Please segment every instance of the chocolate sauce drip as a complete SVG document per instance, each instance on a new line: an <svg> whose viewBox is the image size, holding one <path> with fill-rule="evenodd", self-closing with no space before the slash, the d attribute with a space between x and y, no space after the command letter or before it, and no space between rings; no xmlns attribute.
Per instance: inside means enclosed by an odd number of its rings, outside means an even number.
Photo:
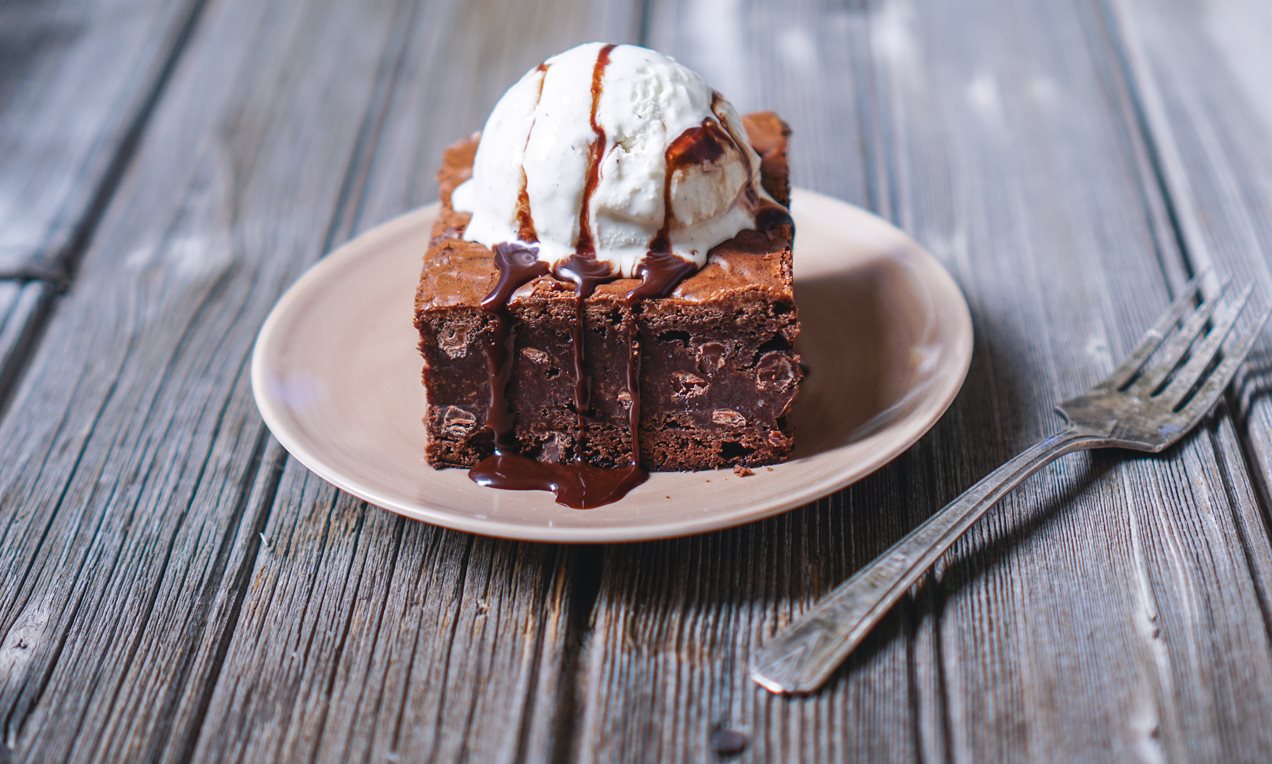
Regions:
<svg viewBox="0 0 1272 764"><path fill-rule="evenodd" d="M589 122L596 137L589 148L589 161L579 213L579 231L574 254L557 264L553 276L575 284L575 319L571 327L575 378L576 439L574 461L564 464L540 462L517 453L512 418L506 402L506 391L511 374L514 345L507 325L507 302L515 290L530 279L548 272L547 266L537 260L536 234L530 209L524 165L517 207L518 235L522 241L495 246L500 278L494 291L483 301L482 307L496 316L495 335L487 353L491 384L490 409L486 420L495 437L495 453L471 469L468 476L480 485L513 490L552 490L558 503L581 510L615 502L649 477L640 464L639 431L639 344L634 319L629 330L628 392L631 397L629 420L632 431L632 460L630 466L613 469L596 468L585 461L586 426L591 407L584 346L585 302L598 285L618 276L608 264L597 260L589 213L591 199L597 186L607 136L597 120L605 70L614 44L601 47L593 71Z"/></svg>
<svg viewBox="0 0 1272 764"><path fill-rule="evenodd" d="M529 280L549 272L546 265L537 259L537 248L514 242L495 246L495 261L501 274L494 290L483 300L482 307L496 317L494 338L486 350L492 388L487 423L495 437L495 453L470 469L469 478L480 485L510 490L552 490L558 503L573 508L588 509L617 501L649 477L640 464L639 427L639 344L634 318L628 332L629 358L627 381L630 398L629 421L632 431L632 462L626 467L609 469L592 466L584 460L586 423L590 408L590 394L583 350L585 301L598 284L615 277L607 264L575 255L562 262L553 275L575 283L576 316L571 328L575 371L575 403L578 420L574 461L564 464L541 462L518 454L506 393L511 374L514 343L508 326L507 303L514 291Z"/></svg>
<svg viewBox="0 0 1272 764"><path fill-rule="evenodd" d="M698 270L696 263L669 252L656 252L651 250L637 268L636 274L641 280L639 284L628 292L626 297L629 302L634 303L644 299L654 299L667 296L686 278Z"/></svg>
<svg viewBox="0 0 1272 764"><path fill-rule="evenodd" d="M482 310L497 316L506 315L507 306L513 293L523 285L537 276L544 275L548 272L547 265L538 259L538 248L532 245L520 242L509 242L495 245L494 249L495 263L499 271L499 277L494 288L481 302Z"/></svg>
<svg viewBox="0 0 1272 764"><path fill-rule="evenodd" d="M615 277L613 270L609 264L576 252L557 264L552 274L561 280L573 282L575 286L575 319L571 327L572 354L575 376L574 402L576 417L575 459L581 461L584 457L587 418L590 414L590 387L585 365L584 332L586 317L585 302L594 292L598 285Z"/></svg>
<svg viewBox="0 0 1272 764"><path fill-rule="evenodd" d="M516 218L518 225L518 237L521 242L530 243L538 242L537 233L530 207L530 201L528 191L528 178L525 170L524 157L520 169L520 182L516 208ZM546 62L540 64L536 69L541 75L539 80L534 111L523 148L523 155L529 144L537 118L537 110L541 99L549 66Z"/></svg>
<svg viewBox="0 0 1272 764"><path fill-rule="evenodd" d="M601 284L616 279L618 275L609 263L585 256L579 253L575 253L556 263L552 273L560 280L575 284L576 297L580 300L584 300L592 295L596 287Z"/></svg>
<svg viewBox="0 0 1272 764"><path fill-rule="evenodd" d="M685 166L715 161L723 156L724 148L717 138L718 124L713 131L710 126L715 123L709 118L704 120L701 126L689 128L670 143L664 154L665 173L662 193L664 208L663 222L649 244L649 254L671 254L670 230L675 220L672 198L672 183L675 171ZM643 264L638 267L638 272L644 268Z"/></svg>
<svg viewBox="0 0 1272 764"><path fill-rule="evenodd" d="M666 296L685 278L697 270L696 264L676 255L671 248L670 231L675 221L672 194L672 184L675 172L684 167L718 161L725 153L724 140L733 140L717 120L707 118L698 126L687 129L670 143L664 154L665 172L663 187L664 218L660 227L650 242L648 253L636 269L636 274L642 281L626 295L629 302Z"/></svg>
<svg viewBox="0 0 1272 764"><path fill-rule="evenodd" d="M528 192L528 180L524 166L520 171L520 187L517 201L516 214L518 225L518 239L523 242L535 244L538 240L537 233L530 210L530 204Z"/></svg>
<svg viewBox="0 0 1272 764"><path fill-rule="evenodd" d="M495 261L499 271L499 278L493 290L481 303L482 309L494 317L492 340L486 348L488 370L491 380L487 424L493 433L496 453L516 450L511 413L507 404L506 393L512 370L511 358L514 350L507 305L512 295L518 288L537 276L546 274L548 269L537 257L537 248L517 242L497 244L494 248Z"/></svg>
<svg viewBox="0 0 1272 764"><path fill-rule="evenodd" d="M597 120L599 105L603 89L603 76L610 59L610 53L617 46L610 44L600 48L593 70L591 85L591 102L589 116L589 123L595 137L589 148L589 160L579 213L579 230L575 248L577 257L595 258L595 246L589 213L591 200L599 181L600 167L606 143L606 133Z"/></svg>
<svg viewBox="0 0 1272 764"><path fill-rule="evenodd" d="M698 126L688 128L669 144L665 152L665 160L670 171L693 165L699 165L719 161L724 155L729 145L745 157L731 135L718 120L708 117Z"/></svg>

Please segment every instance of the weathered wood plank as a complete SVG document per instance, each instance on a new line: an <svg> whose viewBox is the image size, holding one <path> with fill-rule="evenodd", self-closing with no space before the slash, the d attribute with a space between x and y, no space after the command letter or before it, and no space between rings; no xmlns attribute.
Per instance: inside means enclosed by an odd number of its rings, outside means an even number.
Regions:
<svg viewBox="0 0 1272 764"><path fill-rule="evenodd" d="M4 743L25 760L97 757L130 760L165 753L181 759L201 724L206 689L220 666L215 659L238 610L276 477L258 466L278 464L250 398L246 370L252 339L274 299L324 248L348 175L401 8L387 3L372 13L345 3L272 5L233 0L209 7L83 260L82 277L58 303L0 428L0 634L0 709Z"/></svg>
<svg viewBox="0 0 1272 764"><path fill-rule="evenodd" d="M52 291L51 285L38 282L0 281L0 415L2 415L10 392L28 350L33 341L38 325Z"/></svg>
<svg viewBox="0 0 1272 764"><path fill-rule="evenodd" d="M945 577L941 635L954 755L971 760L1023 753L1066 758L1160 750L1170 759L1252 759L1271 742L1253 710L1272 702L1272 663L1267 632L1257 618L1259 582L1271 580L1269 561L1244 555L1236 517L1253 509L1249 475L1229 470L1212 445L1232 436L1227 422L1159 460L1095 457L1072 498L1073 480L1035 481L1035 491L1016 495L958 550L955 559L972 559ZM1001 398L992 409L998 431L1034 434L1048 426L1047 406L1097 379L1126 351L1167 300L1160 271L1179 284L1182 260L1172 246L1163 200L1156 194L1112 49L1092 6L977 4L958 10L926 3L910 15L902 4L879 16L885 35L899 41L879 63L881 92L889 93L887 144L896 160L897 218L951 264L974 302L984 351L1016 401ZM968 575L984 561L986 541L1010 536L1060 501L1067 506L977 579ZM948 34L956 23L966 24L967 35Z"/></svg>
<svg viewBox="0 0 1272 764"><path fill-rule="evenodd" d="M7 3L0 7L0 179L0 281L13 280L2 289L21 293L18 305L6 306L0 297L0 414L9 396L11 381L19 375L29 341L37 335L52 290L67 280L73 262L110 196L170 69L198 15L203 0L135 0L89 3L78 0L54 0L50 2ZM32 280L45 283L21 285Z"/></svg>
<svg viewBox="0 0 1272 764"><path fill-rule="evenodd" d="M0 5L0 179L0 274L63 280L76 247L106 201L164 79L192 25L203 0L113 0L52 0L43 2L13 2Z"/></svg>
<svg viewBox="0 0 1272 764"><path fill-rule="evenodd" d="M1180 2L1148 3L1137 0L1114 0L1108 4L1114 31L1133 81L1134 95L1148 134L1156 169L1169 194L1178 235L1194 268L1211 267L1239 282L1260 285L1263 305L1272 304L1272 134L1272 4L1224 0L1202 4ZM1268 330L1252 355L1248 370L1236 387L1235 415L1249 469L1260 483L1265 516L1272 518L1272 345L1272 330ZM1269 549L1254 547L1251 554L1267 556ZM1270 605L1265 593L1265 618Z"/></svg>
<svg viewBox="0 0 1272 764"><path fill-rule="evenodd" d="M288 462L264 532L270 548L258 558L194 758L201 760L323 759L542 760L568 752L572 721L570 668L589 598L576 590L596 569L584 550L499 542L435 529L365 506L321 483L296 462ZM479 128L504 88L539 60L582 39L630 39L639 25L638 8L551 0L534 4L479 6L461 2L421 4L404 26L406 35L367 149L370 159L354 174L338 239L435 197L434 173L443 147Z"/></svg>
<svg viewBox="0 0 1272 764"><path fill-rule="evenodd" d="M935 754L940 749L938 707L920 707L919 684L929 680L913 672L914 644L904 636L916 629L914 606L905 605L853 660L853 674L815 698L787 703L762 693L745 678L748 656L777 627L902 535L938 497L925 496L922 462L906 458L848 491L776 520L702 538L608 549L579 681L588 697L577 750L583 760L705 761L746 735L749 758L759 761L847 761L910 760ZM875 141L873 113L860 105L873 97L868 72L867 16L861 8L812 0L780 4L654 3L650 20L651 43L699 71L742 110L773 108L793 125L792 170L795 182L863 204L877 203L879 169L862 149ZM764 480L764 471L743 480Z"/></svg>
<svg viewBox="0 0 1272 764"><path fill-rule="evenodd" d="M1257 612L1271 563L1243 552L1242 533L1266 546L1266 526L1251 520L1255 500L1249 477L1224 458L1236 444L1227 418L1163 458L1072 457L1039 475L1007 500L948 557L937 577L824 693L810 700L775 700L749 685L743 669L754 648L807 602L998 463L1055 425L1051 404L1102 377L1168 300L1167 283L1183 278L1183 261L1173 248L1165 201L1149 183L1151 171L1097 10L1064 4L890 2L868 9L869 76L841 57L855 37L824 38L831 10L783 4L780 25L755 6L741 6L721 37L760 69L782 72L784 24L813 29L801 38L812 61L833 61L814 77L822 100L862 104L871 116L835 120L849 135L797 129L824 116L781 101L810 82L739 94L737 81L726 94L752 106L778 102L795 126L796 182L818 188L861 161L854 125L865 124L866 178L881 178L871 198L945 262L969 294L979 339L968 386L945 420L909 454L860 485L783 519L707 538L609 550L583 669L589 698L580 749L591 760L640 752L658 760L700 759L709 753L711 731L721 725L747 732L753 759L910 758L914 752L951 760L1110 759L1256 760L1272 743L1258 710L1272 704L1272 645ZM715 52L685 30L696 11L681 8L654 13L654 41L720 81Z"/></svg>
<svg viewBox="0 0 1272 764"><path fill-rule="evenodd" d="M464 752L478 760L509 759L528 750L542 756L551 739L534 728L553 722L554 681L564 637L566 566L552 547L501 544L412 524L343 496L300 468L288 467L284 473L238 624L195 754L200 760L346 760L350 758L454 758Z"/></svg>
<svg viewBox="0 0 1272 764"><path fill-rule="evenodd" d="M572 558L549 547L500 544L404 522L345 498L293 465L281 476L282 454L267 442L251 405L244 374L252 337L275 296L334 239L433 195L432 171L442 145L476 128L502 88L532 62L585 36L616 36L639 23L634 8L590 14L560 3L512 11L464 4L388 3L372 15L347 4L268 6L232 1L209 8L127 177L84 261L84 281L61 302L0 432L0 456L7 465L0 489L5 576L0 594L5 742L24 758L241 756L454 755L543 758L557 748L558 696L569 692L557 677L568 656L566 632Z"/></svg>

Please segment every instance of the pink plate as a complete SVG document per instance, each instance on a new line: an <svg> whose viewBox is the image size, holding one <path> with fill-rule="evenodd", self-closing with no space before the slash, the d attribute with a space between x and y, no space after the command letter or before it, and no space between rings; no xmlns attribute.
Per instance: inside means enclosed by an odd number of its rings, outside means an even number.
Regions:
<svg viewBox="0 0 1272 764"><path fill-rule="evenodd" d="M551 493L500 491L475 486L461 469L435 470L423 463L423 393L412 313L415 283L437 209L435 204L407 213L345 244L306 273L278 302L259 334L253 358L252 383L258 407L268 427L289 452L324 480L369 502L411 518L459 530L514 539L557 542L630 542L702 533L758 520L808 503L848 485L886 464L919 439L944 413L963 384L973 347L969 310L957 286L940 264L905 234L870 213L829 197L797 189L792 198L797 231L795 264L796 294L803 330L798 347L811 371L793 413L798 448L792 461L739 478L731 470L656 474L618 503L591 510L571 510L555 504Z"/></svg>

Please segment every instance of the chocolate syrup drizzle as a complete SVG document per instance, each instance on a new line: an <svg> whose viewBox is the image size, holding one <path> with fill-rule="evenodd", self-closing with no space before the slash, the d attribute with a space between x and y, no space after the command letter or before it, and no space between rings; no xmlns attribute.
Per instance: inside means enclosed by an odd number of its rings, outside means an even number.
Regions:
<svg viewBox="0 0 1272 764"><path fill-rule="evenodd" d="M581 201L575 251L551 270L557 279L574 283L575 319L571 325L576 425L573 461L561 464L537 461L518 453L513 417L505 396L511 377L514 347L508 303L516 289L550 270L538 257L538 241L530 206L524 163L517 205L518 241L499 244L493 248L500 278L480 306L493 317L493 335L486 351L491 390L486 424L494 435L494 454L473 467L468 476L480 485L513 490L550 490L559 503L576 509L592 508L617 501L649 477L641 464L640 431L640 342L637 326L641 300L668 296L682 280L698 270L696 264L674 254L669 236L675 220L672 202L672 182L676 169L720 160L729 146L747 161L749 177L755 175L750 153L718 110L723 97L713 92L712 117L679 135L665 150L664 219L636 272L641 282L624 295L630 314L626 337L628 346L627 385L631 456L628 466L609 469L596 467L586 462L586 425L591 412L590 381L586 373L585 338L586 301L600 284L619 277L611 266L597 259L589 212L606 144L606 133L597 120L605 70L615 45L602 46L593 69L589 121L595 137L589 147L588 167ZM746 203L755 211L758 229L790 221L789 212L779 204L760 199L751 182L746 184ZM539 98L547 72L547 63L540 65Z"/></svg>
<svg viewBox="0 0 1272 764"><path fill-rule="evenodd" d="M528 244L537 243L538 239L531 210L528 189L528 180L523 160L520 169L520 181L516 209L516 218L518 225L518 235L519 241ZM536 69L540 74L537 92L535 113L532 117L530 127L527 132L523 152L528 148L533 130L537 120L537 108L542 96L543 89L549 67L546 62L540 64Z"/></svg>

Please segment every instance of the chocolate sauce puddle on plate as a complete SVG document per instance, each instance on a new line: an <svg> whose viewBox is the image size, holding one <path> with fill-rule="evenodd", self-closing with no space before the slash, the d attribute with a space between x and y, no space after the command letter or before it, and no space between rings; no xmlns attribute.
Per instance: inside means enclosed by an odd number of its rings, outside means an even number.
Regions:
<svg viewBox="0 0 1272 764"><path fill-rule="evenodd" d="M477 484L501 489L553 491L559 504L583 510L615 502L649 478L641 463L640 432L641 415L639 313L642 300L668 296L682 280L698 270L696 264L673 253L669 235L675 220L672 204L672 181L676 169L719 160L729 148L740 153L752 171L749 153L716 108L721 100L717 92L711 108L715 116L677 137L665 151L664 219L636 273L641 282L624 295L630 314L627 330L628 358L626 385L629 397L630 464L615 468L600 468L586 462L586 427L591 412L590 381L586 373L585 338L586 301L599 285L619 277L611 266L597 259L589 209L597 185L607 136L597 121L604 71L614 44L600 48L592 76L590 124L595 136L589 147L589 161L580 208L575 252L550 270L554 278L574 284L575 318L571 325L576 425L573 461L562 463L542 462L518 453L512 414L506 396L512 372L515 347L508 304L515 290L550 271L546 263L538 260L538 241L530 205L523 165L517 207L519 241L495 245L494 250L499 276L495 287L481 305L494 319L492 339L486 349L490 388L489 406L486 425L494 435L494 454L478 463L467 474ZM744 201L756 214L757 229L790 222L789 212L783 206L761 200L749 183ZM548 68L541 64L540 96Z"/></svg>

